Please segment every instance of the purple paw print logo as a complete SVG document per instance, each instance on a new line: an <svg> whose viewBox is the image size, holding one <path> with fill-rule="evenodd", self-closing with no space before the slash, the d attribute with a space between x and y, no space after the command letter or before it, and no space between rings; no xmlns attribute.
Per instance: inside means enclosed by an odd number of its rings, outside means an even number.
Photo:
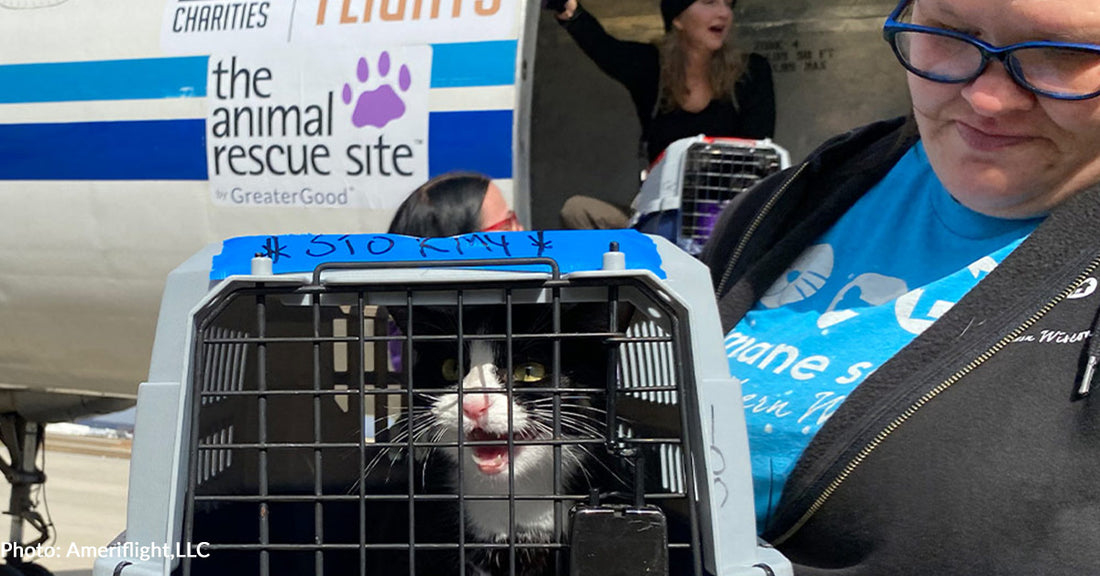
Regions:
<svg viewBox="0 0 1100 576"><path fill-rule="evenodd" d="M352 117L353 124L357 127L371 126L382 128L391 121L402 117L406 110L404 101L387 79L391 66L389 53L384 51L380 55L377 65L377 71L382 80L382 84L373 90L361 92L356 99ZM406 92L411 84L411 76L407 65L402 65L398 73L397 85L402 93ZM357 67L357 76L359 83L366 83L371 73L366 58L360 58ZM344 83L342 97L344 104L351 104L354 96L352 85Z"/></svg>

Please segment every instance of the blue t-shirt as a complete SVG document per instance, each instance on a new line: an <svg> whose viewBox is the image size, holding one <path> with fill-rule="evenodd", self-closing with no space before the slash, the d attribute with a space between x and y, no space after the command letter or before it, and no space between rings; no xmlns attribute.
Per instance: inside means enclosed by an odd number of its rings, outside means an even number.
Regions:
<svg viewBox="0 0 1100 576"><path fill-rule="evenodd" d="M856 386L948 310L999 263L1037 226L1041 219L1011 220L986 216L960 205L939 183L919 143L904 155L894 168L784 273L724 339L732 375L741 380L748 426L758 525L762 529L778 501L789 473L810 440Z"/></svg>

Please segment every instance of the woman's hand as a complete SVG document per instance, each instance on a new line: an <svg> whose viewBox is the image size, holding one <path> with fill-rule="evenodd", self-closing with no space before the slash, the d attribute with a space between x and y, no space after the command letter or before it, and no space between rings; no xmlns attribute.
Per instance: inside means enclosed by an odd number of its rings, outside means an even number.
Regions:
<svg viewBox="0 0 1100 576"><path fill-rule="evenodd" d="M556 15L559 20L568 20L572 19L577 8L577 0L567 0L562 4L562 8Z"/></svg>

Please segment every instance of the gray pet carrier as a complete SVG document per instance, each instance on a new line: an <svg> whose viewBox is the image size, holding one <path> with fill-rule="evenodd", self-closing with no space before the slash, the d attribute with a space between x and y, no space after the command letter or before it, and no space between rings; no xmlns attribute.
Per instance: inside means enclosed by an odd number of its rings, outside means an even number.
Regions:
<svg viewBox="0 0 1100 576"><path fill-rule="evenodd" d="M769 139L756 140L701 136L674 141L654 163L633 202L631 227L643 232L663 236L692 254L698 254L710 236L722 210L732 199L751 188L762 179L790 166L789 153Z"/></svg>
<svg viewBox="0 0 1100 576"><path fill-rule="evenodd" d="M381 235L244 237L209 246L170 275L162 303L149 380L140 387L126 531L95 564L96 576L192 575L511 574L595 575L638 574L790 575L790 563L756 538L740 386L730 378L708 272L701 264L663 239L629 231L477 233L443 240Z"/></svg>

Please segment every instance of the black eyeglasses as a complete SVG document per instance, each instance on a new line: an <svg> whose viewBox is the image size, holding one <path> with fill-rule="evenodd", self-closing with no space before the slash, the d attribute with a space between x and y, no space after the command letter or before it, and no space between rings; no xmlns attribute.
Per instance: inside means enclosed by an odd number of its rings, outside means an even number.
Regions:
<svg viewBox="0 0 1100 576"><path fill-rule="evenodd" d="M950 30L918 25L903 21L911 17L912 0L902 0L886 20L883 31L884 38L890 43L900 63L913 74L929 80L946 83L966 83L982 75L991 59L999 60L1016 83L1033 93L1060 100L1084 100L1100 95L1100 45L1046 41L1032 41L997 47L965 34Z"/></svg>

